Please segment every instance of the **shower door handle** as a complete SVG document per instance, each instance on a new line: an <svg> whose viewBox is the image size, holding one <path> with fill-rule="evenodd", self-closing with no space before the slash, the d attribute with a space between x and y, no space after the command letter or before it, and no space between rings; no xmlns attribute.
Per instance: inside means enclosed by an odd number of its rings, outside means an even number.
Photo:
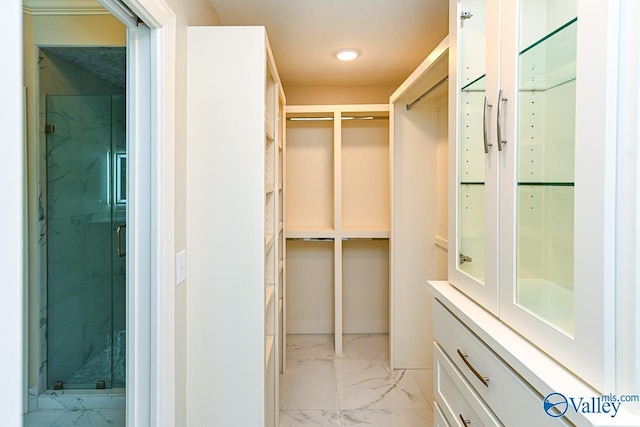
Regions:
<svg viewBox="0 0 640 427"><path fill-rule="evenodd" d="M126 255L126 251L122 251L121 248L121 232L123 228L126 228L126 223L121 223L117 225L116 232L116 252L118 257L125 257Z"/></svg>

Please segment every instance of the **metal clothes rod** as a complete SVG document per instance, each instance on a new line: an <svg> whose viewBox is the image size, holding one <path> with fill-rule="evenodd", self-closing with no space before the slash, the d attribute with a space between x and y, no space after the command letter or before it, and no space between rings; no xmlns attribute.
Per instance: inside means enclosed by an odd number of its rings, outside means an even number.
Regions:
<svg viewBox="0 0 640 427"><path fill-rule="evenodd" d="M334 241L334 238L312 238L290 237L285 238L288 240L297 241L316 242L323 242Z"/></svg>
<svg viewBox="0 0 640 427"><path fill-rule="evenodd" d="M290 121L333 121L334 119L333 117L325 116L316 116L312 117L289 117L285 120ZM342 116L341 120L345 121L350 120L388 120L389 116Z"/></svg>
<svg viewBox="0 0 640 427"><path fill-rule="evenodd" d="M342 240L345 241L351 241L349 240L358 241L370 241L385 240L389 240L389 238L385 237L343 237Z"/></svg>
<svg viewBox="0 0 640 427"><path fill-rule="evenodd" d="M406 109L409 110L416 104L435 90L448 80L448 76L446 76L425 92L415 100L409 104L406 105Z"/></svg>

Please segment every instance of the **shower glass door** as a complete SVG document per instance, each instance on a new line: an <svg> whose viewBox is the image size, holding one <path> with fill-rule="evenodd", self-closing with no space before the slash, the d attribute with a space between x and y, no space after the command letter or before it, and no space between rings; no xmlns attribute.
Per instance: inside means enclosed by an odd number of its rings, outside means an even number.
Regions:
<svg viewBox="0 0 640 427"><path fill-rule="evenodd" d="M43 242L47 249L46 313L47 331L47 385L48 389L97 388L125 387L125 379L126 235L126 168L124 96L48 96L46 104L47 117L46 184L45 199L47 227L46 238Z"/></svg>

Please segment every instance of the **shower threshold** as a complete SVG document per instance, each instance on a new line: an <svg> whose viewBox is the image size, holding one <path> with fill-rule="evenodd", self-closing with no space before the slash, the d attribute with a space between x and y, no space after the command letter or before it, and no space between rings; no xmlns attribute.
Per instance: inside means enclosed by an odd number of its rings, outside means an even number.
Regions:
<svg viewBox="0 0 640 427"><path fill-rule="evenodd" d="M37 396L37 410L52 410L61 409L72 410L95 409L124 409L126 405L126 401L125 388L113 388L100 390L90 389L48 390Z"/></svg>

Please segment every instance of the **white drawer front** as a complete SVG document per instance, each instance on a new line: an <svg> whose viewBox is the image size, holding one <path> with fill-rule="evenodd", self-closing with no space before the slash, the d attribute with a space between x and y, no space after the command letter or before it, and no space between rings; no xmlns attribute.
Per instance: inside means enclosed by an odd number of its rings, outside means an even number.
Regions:
<svg viewBox="0 0 640 427"><path fill-rule="evenodd" d="M434 403L434 427L450 427L450 424L447 422L445 417L438 403Z"/></svg>
<svg viewBox="0 0 640 427"><path fill-rule="evenodd" d="M508 426L528 425L537 426L551 426L566 425L562 419L550 417L543 410L542 398L527 384L520 379L511 369L468 329L436 300L434 300L434 336L443 349L472 387L484 400L503 423Z"/></svg>
<svg viewBox="0 0 640 427"><path fill-rule="evenodd" d="M434 343L434 385L436 402L440 407L450 426L468 427L468 425L477 426L498 426L502 425L472 389L445 355L438 345Z"/></svg>

